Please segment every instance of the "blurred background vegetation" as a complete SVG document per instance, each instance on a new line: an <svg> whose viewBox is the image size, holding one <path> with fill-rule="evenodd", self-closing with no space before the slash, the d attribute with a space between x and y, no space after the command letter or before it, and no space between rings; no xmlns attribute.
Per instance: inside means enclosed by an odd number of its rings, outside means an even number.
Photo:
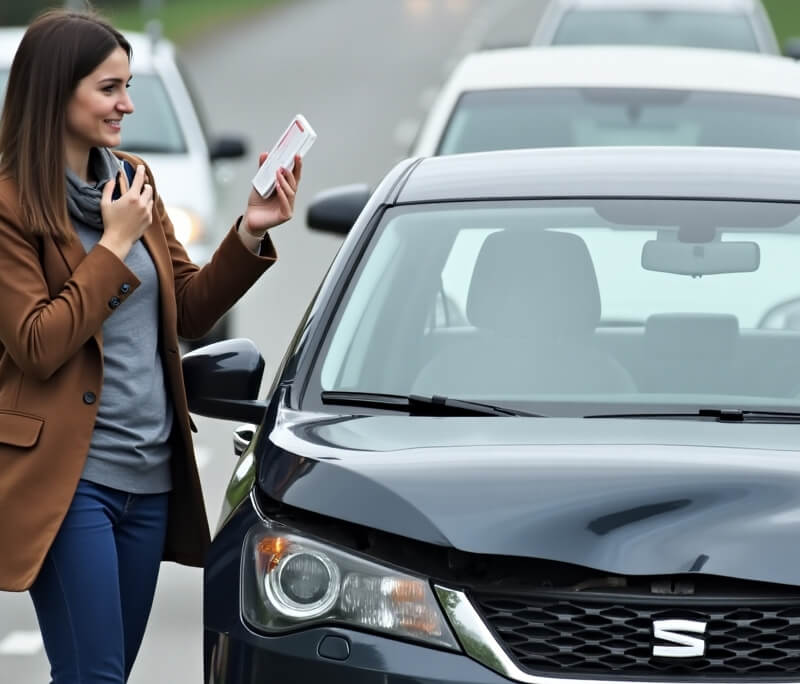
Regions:
<svg viewBox="0 0 800 684"><path fill-rule="evenodd" d="M147 20L157 15L161 21L165 36L179 43L203 36L210 28L218 26L222 22L239 19L282 0L93 0L92 5L122 30L142 30ZM800 0L763 0L772 21L781 44L789 37L800 37ZM64 4L56 0L3 0L0 4L0 25L21 25L27 23L34 15L47 8ZM84 6L83 0L68 0L75 6Z"/></svg>
<svg viewBox="0 0 800 684"><path fill-rule="evenodd" d="M800 37L800 0L762 0L769 14L777 35L780 45L789 37Z"/></svg>
<svg viewBox="0 0 800 684"><path fill-rule="evenodd" d="M237 20L274 4L281 0L93 0L90 4L117 27L123 30L143 30L147 21L157 16L162 22L164 35L178 43L185 42L204 35L209 29L219 26L221 22ZM36 15L45 9L67 5L82 8L88 4L82 0L63 2L56 0L0 0L0 25L25 25Z"/></svg>

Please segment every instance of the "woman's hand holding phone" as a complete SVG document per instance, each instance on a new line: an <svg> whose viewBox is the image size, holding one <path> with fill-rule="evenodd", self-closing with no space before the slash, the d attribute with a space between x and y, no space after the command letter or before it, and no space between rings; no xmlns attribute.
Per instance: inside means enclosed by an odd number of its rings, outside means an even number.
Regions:
<svg viewBox="0 0 800 684"><path fill-rule="evenodd" d="M246 209L239 229L240 235L260 241L269 229L285 222L292 218L297 189L302 173L302 157L295 155L292 172L281 167L276 174L276 182L275 191L265 199L253 188L251 188ZM267 153L262 153L259 158L259 168L267 158Z"/></svg>
<svg viewBox="0 0 800 684"><path fill-rule="evenodd" d="M101 211L103 219L104 231L99 243L124 260L134 243L139 240L152 221L153 199L153 188L149 183L145 183L145 166L138 165L129 189L116 200L111 199L117 181L113 178L104 185L101 201Z"/></svg>

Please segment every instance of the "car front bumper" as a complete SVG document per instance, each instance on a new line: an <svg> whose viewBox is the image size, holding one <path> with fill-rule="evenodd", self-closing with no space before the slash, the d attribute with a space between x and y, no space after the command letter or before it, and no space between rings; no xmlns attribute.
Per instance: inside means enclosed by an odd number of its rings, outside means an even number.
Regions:
<svg viewBox="0 0 800 684"><path fill-rule="evenodd" d="M207 684L249 684L257 682L280 682L284 684L318 682L346 684L404 682L419 684L508 684L508 680L462 654L452 653L371 634L336 628L317 628L274 638L251 634L232 636L206 631Z"/></svg>
<svg viewBox="0 0 800 684"><path fill-rule="evenodd" d="M277 635L256 632L245 624L240 613L240 564L242 540L258 518L252 504L252 496L242 500L219 530L206 563L204 601L205 641L205 684L254 684L262 682L316 682L357 684L361 683L456 684L497 684L515 682L522 684L652 684L653 679L637 679L610 672L604 677L586 678L579 674L554 677L523 672L513 661L463 591L434 584L434 590L462 650L452 651L340 626L317 626ZM735 684L759 679L716 679L698 677L693 684ZM780 679L781 684L800 684L800 677L790 680ZM691 684L692 680L680 678L681 684Z"/></svg>

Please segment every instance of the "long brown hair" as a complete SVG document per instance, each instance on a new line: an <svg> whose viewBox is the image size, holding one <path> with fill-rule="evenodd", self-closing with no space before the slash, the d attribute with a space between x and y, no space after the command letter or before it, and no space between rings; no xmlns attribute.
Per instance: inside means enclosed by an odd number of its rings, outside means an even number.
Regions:
<svg viewBox="0 0 800 684"><path fill-rule="evenodd" d="M73 236L67 213L66 190L65 123L67 106L80 80L90 74L118 47L122 47L130 59L132 50L128 41L107 22L94 13L63 10L51 10L40 15L28 27L16 52L9 74L6 97L0 122L0 176L11 176L18 185L19 201L26 230L35 235L50 236L61 242L69 242Z"/></svg>

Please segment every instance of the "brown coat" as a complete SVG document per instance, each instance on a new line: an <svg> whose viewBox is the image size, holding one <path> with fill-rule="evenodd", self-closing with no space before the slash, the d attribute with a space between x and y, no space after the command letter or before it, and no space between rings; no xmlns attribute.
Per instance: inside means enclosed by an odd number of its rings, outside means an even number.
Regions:
<svg viewBox="0 0 800 684"><path fill-rule="evenodd" d="M8 178L0 178L0 590L22 591L31 586L70 504L85 463L94 426L103 379L102 323L113 314L112 299L119 298L122 307L140 283L134 274L110 251L98 245L87 255L77 237L68 246L23 234L15 182ZM157 192L152 223L142 238L153 260L160 282L160 324L164 371L175 410L172 465L173 477L165 558L189 565L201 565L209 542L209 531L193 449L177 336L201 337L277 258L267 237L260 258L249 251L232 229L223 240L210 263L201 269L192 263L177 239ZM135 165L140 159L119 153ZM148 182L154 183L148 168Z"/></svg>

